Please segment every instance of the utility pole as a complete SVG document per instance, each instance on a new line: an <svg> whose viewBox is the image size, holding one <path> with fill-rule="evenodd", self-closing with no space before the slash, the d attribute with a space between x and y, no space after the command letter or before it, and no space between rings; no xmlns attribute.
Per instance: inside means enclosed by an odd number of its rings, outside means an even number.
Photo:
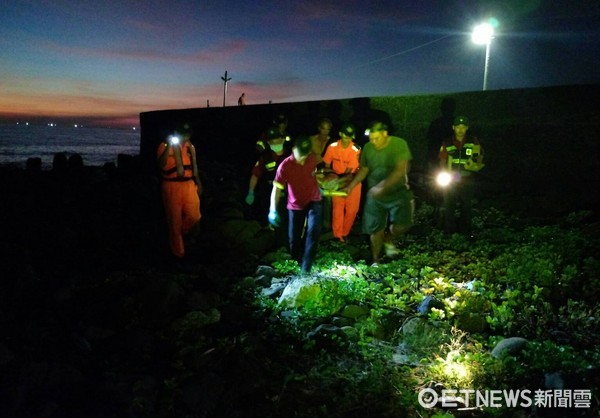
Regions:
<svg viewBox="0 0 600 418"><path fill-rule="evenodd" d="M225 71L225 73L223 77L221 77L224 83L223 102L223 107L227 106L226 105L226 100L227 86L227 82L232 79L230 78L228 78L227 75L227 71Z"/></svg>

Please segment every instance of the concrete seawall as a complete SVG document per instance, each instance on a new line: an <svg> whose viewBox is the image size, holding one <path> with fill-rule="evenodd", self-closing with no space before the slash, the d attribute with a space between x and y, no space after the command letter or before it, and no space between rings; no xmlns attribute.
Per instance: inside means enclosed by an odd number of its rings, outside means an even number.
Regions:
<svg viewBox="0 0 600 418"><path fill-rule="evenodd" d="M153 167L156 146L179 123L185 121L192 123L194 131L192 140L202 158L235 165L246 182L245 174L255 160L254 143L278 113L284 113L289 119L289 131L292 136L315 134L319 117L329 117L334 123L333 134L344 121L352 121L361 132L371 120L384 120L390 127L390 132L409 141L414 157L412 168L415 179L428 176L427 134L433 121L441 117L441 104L450 101L455 105L454 115L465 114L471 118L471 129L481 140L486 150L486 168L480 173L490 195L532 196L531 205L550 205L552 200L558 199L555 210L559 212L584 208L597 208L596 188L600 180L599 146L600 138L600 85L583 85L430 95L360 98L307 102L153 111L140 113L141 133L141 157L146 167ZM543 197L543 202L536 202L535 196ZM357 138L358 143L364 142L364 138Z"/></svg>

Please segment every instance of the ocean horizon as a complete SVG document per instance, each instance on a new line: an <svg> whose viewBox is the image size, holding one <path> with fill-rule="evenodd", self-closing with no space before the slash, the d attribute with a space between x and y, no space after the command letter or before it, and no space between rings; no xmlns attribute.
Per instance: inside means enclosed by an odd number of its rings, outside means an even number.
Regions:
<svg viewBox="0 0 600 418"><path fill-rule="evenodd" d="M139 155L140 145L140 131L132 129L87 127L14 124L0 124L0 165L25 168L28 158L42 158L42 169L50 169L55 154L62 152L69 156L75 154L81 155L85 166L102 166L107 163L117 163L118 154Z"/></svg>

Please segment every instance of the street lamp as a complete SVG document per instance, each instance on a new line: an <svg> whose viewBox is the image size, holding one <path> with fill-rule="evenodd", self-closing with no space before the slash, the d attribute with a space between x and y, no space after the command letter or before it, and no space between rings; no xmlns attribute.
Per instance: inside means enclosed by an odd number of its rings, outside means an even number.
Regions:
<svg viewBox="0 0 600 418"><path fill-rule="evenodd" d="M484 69L483 90L487 90L487 85L488 71L490 52L490 45L493 38L494 33L494 29L492 24L486 22L476 26L472 33L472 41L477 44L481 45L486 44L486 49Z"/></svg>

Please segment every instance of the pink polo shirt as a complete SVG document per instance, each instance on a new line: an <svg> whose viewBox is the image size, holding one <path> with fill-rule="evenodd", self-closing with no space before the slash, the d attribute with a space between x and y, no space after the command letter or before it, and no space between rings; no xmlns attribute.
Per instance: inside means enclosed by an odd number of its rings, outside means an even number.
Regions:
<svg viewBox="0 0 600 418"><path fill-rule="evenodd" d="M311 153L307 158L304 165L297 164L293 154L283 160L279 166L274 180L277 185L287 189L287 209L294 210L303 210L313 201L320 201L322 198L315 175L315 171L317 163L315 156Z"/></svg>

